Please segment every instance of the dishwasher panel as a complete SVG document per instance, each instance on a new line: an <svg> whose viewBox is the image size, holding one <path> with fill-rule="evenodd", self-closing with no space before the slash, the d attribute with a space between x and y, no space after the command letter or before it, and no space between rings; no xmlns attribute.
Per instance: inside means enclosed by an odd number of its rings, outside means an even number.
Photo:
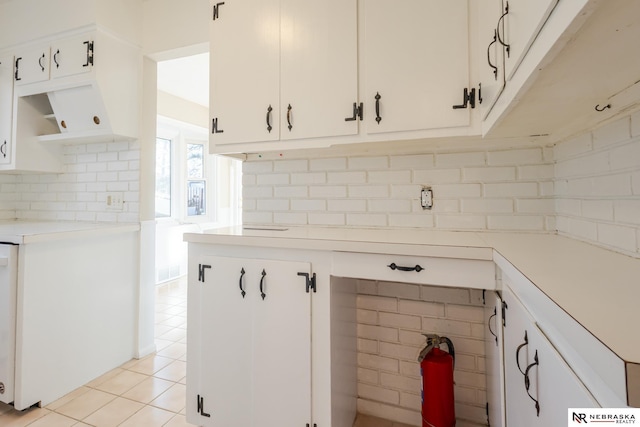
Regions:
<svg viewBox="0 0 640 427"><path fill-rule="evenodd" d="M9 244L0 244L0 402L9 403L14 402L15 362L16 305L17 270L17 260L18 246Z"/></svg>

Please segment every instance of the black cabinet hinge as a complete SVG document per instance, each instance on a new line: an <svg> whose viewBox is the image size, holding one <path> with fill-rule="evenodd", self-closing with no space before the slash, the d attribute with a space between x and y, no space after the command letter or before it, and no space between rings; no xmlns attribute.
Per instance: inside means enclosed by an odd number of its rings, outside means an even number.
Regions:
<svg viewBox="0 0 640 427"><path fill-rule="evenodd" d="M306 293L309 293L311 289L315 294L316 292L316 275L314 272L310 277L310 274L305 272L298 272L297 275L300 276L305 277L306 285Z"/></svg>
<svg viewBox="0 0 640 427"><path fill-rule="evenodd" d="M206 417L211 417L211 415L210 414L205 412L204 409L204 398L199 395L197 395L197 411L201 416Z"/></svg>
<svg viewBox="0 0 640 427"><path fill-rule="evenodd" d="M211 269L211 265L207 265L199 264L198 267L199 270L198 275L198 281L204 283L205 281L205 269Z"/></svg>
<svg viewBox="0 0 640 427"><path fill-rule="evenodd" d="M358 104L354 102L353 105L353 110L352 117L349 117L345 118L345 121L354 121L359 118L360 121L364 120L363 119L363 103Z"/></svg>
<svg viewBox="0 0 640 427"><path fill-rule="evenodd" d="M310 427L310 424L308 423L306 423L306 427ZM314 422L313 427L317 427L317 424L315 423Z"/></svg>
<svg viewBox="0 0 640 427"><path fill-rule="evenodd" d="M508 306L506 302L504 300L502 303L502 315L503 327L506 327L506 311L508 308Z"/></svg>
<svg viewBox="0 0 640 427"><path fill-rule="evenodd" d="M213 134L218 133L222 133L225 131L221 129L218 129L218 118L213 118L212 121L212 132Z"/></svg>
<svg viewBox="0 0 640 427"><path fill-rule="evenodd" d="M459 105L453 105L452 109L463 109L468 107L475 108L475 95L476 91L474 87L470 91L466 88L464 88L463 93L463 103Z"/></svg>
<svg viewBox="0 0 640 427"><path fill-rule="evenodd" d="M86 45L86 61L83 65L83 67L87 67L94 64L94 42L92 41L85 41L82 43Z"/></svg>
<svg viewBox="0 0 640 427"><path fill-rule="evenodd" d="M489 409L489 402L487 402L486 405L486 410L487 424L489 427L491 426L490 422Z"/></svg>
<svg viewBox="0 0 640 427"><path fill-rule="evenodd" d="M218 19L219 19L219 7L225 4L224 2L220 2L213 5L213 19L214 21Z"/></svg>
<svg viewBox="0 0 640 427"><path fill-rule="evenodd" d="M14 76L16 81L22 80L21 79L21 77L19 77L19 64L22 59L23 59L22 57L18 57L15 61L15 72Z"/></svg>
<svg viewBox="0 0 640 427"><path fill-rule="evenodd" d="M483 305L486 305L486 289L483 289L482 293L482 297Z"/></svg>

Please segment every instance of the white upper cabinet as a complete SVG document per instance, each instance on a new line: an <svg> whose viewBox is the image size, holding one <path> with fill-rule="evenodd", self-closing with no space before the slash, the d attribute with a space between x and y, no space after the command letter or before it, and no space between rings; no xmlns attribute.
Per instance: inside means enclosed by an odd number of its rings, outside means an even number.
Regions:
<svg viewBox="0 0 640 427"><path fill-rule="evenodd" d="M12 149L12 135L13 89L13 56L0 57L0 165L11 163Z"/></svg>
<svg viewBox="0 0 640 427"><path fill-rule="evenodd" d="M357 89L357 7L355 0L327 0L323 1L303 0L281 0L281 118L281 139L294 139L352 135L358 132L358 113L354 114L354 103L358 108Z"/></svg>
<svg viewBox="0 0 640 427"><path fill-rule="evenodd" d="M361 12L364 16L364 35L359 47L364 51L363 69L360 77L364 79L364 91L362 95L365 105L367 133L407 131L468 126L470 122L470 107L454 109L454 105L464 105L463 92L469 88L468 5L466 0L408 0L400 2L391 2L380 0L363 0Z"/></svg>
<svg viewBox="0 0 640 427"><path fill-rule="evenodd" d="M16 85L21 85L48 80L50 76L49 72L50 68L49 63L50 49L48 44L41 46L27 48L23 50L18 50L15 56L15 72L14 76Z"/></svg>
<svg viewBox="0 0 640 427"><path fill-rule="evenodd" d="M352 116L353 103L357 101L357 60L356 1L333 0L321 2L294 0L246 1L231 0L223 3L211 1L212 18L210 25L211 54L210 101L212 151L225 151L225 145L356 134L358 129L356 121L345 121L345 117Z"/></svg>
<svg viewBox="0 0 640 427"><path fill-rule="evenodd" d="M502 18L498 26L498 42L504 46L506 55L505 62L505 71L507 80L511 79L514 73L521 62L559 0L510 0L505 2Z"/></svg>
<svg viewBox="0 0 640 427"><path fill-rule="evenodd" d="M280 133L280 92L279 87L280 47L280 21L279 0L261 0L245 1L231 0L219 5L212 0L212 19L210 23L210 90L211 140L213 144L220 145L278 140Z"/></svg>
<svg viewBox="0 0 640 427"><path fill-rule="evenodd" d="M91 34L87 34L57 41L51 45L51 51L50 72L51 78L57 78L91 71L93 66L94 40Z"/></svg>

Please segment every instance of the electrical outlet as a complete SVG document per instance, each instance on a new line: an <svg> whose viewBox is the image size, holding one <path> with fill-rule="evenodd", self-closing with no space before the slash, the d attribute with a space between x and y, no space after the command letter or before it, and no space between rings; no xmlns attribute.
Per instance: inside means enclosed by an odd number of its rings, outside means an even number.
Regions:
<svg viewBox="0 0 640 427"><path fill-rule="evenodd" d="M431 188L429 187L424 187L421 191L421 205L424 210L432 209L433 205L433 192Z"/></svg>
<svg viewBox="0 0 640 427"><path fill-rule="evenodd" d="M108 210L124 210L124 196L122 192L111 192L106 194L106 206Z"/></svg>

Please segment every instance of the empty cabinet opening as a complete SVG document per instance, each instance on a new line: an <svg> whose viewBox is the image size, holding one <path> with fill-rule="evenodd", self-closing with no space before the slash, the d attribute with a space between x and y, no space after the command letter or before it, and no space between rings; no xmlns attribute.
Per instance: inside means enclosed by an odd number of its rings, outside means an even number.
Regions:
<svg viewBox="0 0 640 427"><path fill-rule="evenodd" d="M358 413L416 426L421 426L421 381L418 354L425 345L425 337L421 334L432 333L449 337L455 346L455 405L457 420L467 426L487 425L486 404L485 341L483 291L475 289L446 287L335 277L331 277L332 392L351 397L351 405L356 407ZM342 415L334 410L333 420Z"/></svg>

